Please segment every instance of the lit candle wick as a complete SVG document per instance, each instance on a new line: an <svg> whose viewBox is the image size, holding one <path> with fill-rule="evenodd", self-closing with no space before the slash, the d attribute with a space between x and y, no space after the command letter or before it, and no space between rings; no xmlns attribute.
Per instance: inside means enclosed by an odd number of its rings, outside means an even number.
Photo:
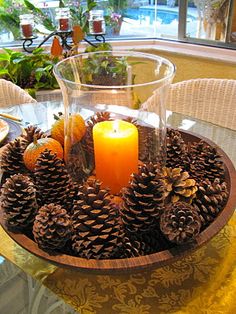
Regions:
<svg viewBox="0 0 236 314"><path fill-rule="evenodd" d="M113 125L113 129L114 133L117 133L118 131L119 125L119 121L117 120L115 120Z"/></svg>

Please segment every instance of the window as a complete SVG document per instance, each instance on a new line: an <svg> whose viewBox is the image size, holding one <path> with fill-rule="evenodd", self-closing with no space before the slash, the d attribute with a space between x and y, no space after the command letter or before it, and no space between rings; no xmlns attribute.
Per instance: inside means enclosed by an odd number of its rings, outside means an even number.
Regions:
<svg viewBox="0 0 236 314"><path fill-rule="evenodd" d="M94 1L96 5L93 9L99 10L103 10L106 26L106 39L142 39L155 38L167 40L172 40L233 48L233 50L236 46L236 7L234 11L234 0L178 0L147 0L100 0ZM0 43L1 47L12 46L22 46L22 39L20 39L19 15L29 13L29 5L26 7L27 0L0 0ZM37 38L33 38L33 43L36 47L52 30L57 28L56 10L63 1L47 0L32 0L29 2L37 8L30 11L34 14L37 32ZM88 16L87 7L93 0L81 1L72 1L64 0L64 4L70 8L72 19L74 24L79 22L84 23L84 19ZM95 37L87 35L92 41Z"/></svg>

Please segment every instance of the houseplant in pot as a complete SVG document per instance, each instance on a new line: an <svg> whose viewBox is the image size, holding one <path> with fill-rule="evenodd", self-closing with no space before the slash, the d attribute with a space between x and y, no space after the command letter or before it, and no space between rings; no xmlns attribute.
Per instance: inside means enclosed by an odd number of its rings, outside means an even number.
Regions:
<svg viewBox="0 0 236 314"><path fill-rule="evenodd" d="M88 53L94 52L103 51L105 52L101 54L91 54L89 58L84 61L82 69L82 76L85 83L87 84L104 85L105 82L107 86L116 85L124 85L127 81L127 69L126 69L128 65L125 58L115 58L106 52L112 50L112 46L108 43L103 43L96 47L90 46L84 51Z"/></svg>
<svg viewBox="0 0 236 314"><path fill-rule="evenodd" d="M37 48L30 54L26 54L22 52L5 49L3 53L0 53L0 78L6 79L11 81L15 84L26 90L34 97L37 90L50 90L58 88L58 84L52 72L54 64L56 64L58 60L57 58L51 58L50 54L45 53L43 48Z"/></svg>
<svg viewBox="0 0 236 314"><path fill-rule="evenodd" d="M120 33L121 28L123 20L124 15L128 5L128 1L126 0L121 0L117 1L113 0L109 0L108 3L108 11L106 17L105 17L107 28L109 30L110 29L112 35L119 35ZM109 34L109 32L108 30L108 34Z"/></svg>

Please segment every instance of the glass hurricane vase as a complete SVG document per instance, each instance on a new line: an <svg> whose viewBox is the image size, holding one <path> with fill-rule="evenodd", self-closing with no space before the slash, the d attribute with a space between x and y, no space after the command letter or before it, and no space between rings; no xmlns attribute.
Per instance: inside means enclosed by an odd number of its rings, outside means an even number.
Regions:
<svg viewBox="0 0 236 314"><path fill-rule="evenodd" d="M84 53L66 59L58 63L55 67L54 72L63 94L65 122L65 132L64 147L66 164L74 180L82 182L90 177L100 180L103 186L110 189L112 194L119 194L122 188L128 185L132 174L138 171L138 164L153 162L163 167L165 160L165 146L166 128L165 105L168 89L175 73L175 67L170 61L155 55L136 52L120 51L98 51L100 52Z"/></svg>

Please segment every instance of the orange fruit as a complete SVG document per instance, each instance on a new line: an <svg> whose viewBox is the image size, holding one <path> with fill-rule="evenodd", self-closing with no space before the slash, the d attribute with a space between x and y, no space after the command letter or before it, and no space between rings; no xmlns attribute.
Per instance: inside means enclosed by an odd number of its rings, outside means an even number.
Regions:
<svg viewBox="0 0 236 314"><path fill-rule="evenodd" d="M56 153L58 158L63 159L63 149L60 143L54 139L50 138L42 138L37 140L36 137L34 141L34 142L28 145L25 151L24 150L23 158L25 165L28 169L32 171L35 169L36 163L37 160L42 152L47 149L53 151L51 152Z"/></svg>
<svg viewBox="0 0 236 314"><path fill-rule="evenodd" d="M71 144L75 144L81 140L85 133L86 129L85 121L84 120L80 114L73 114L69 116L68 130L69 130L71 140ZM52 127L51 130L51 137L59 142L64 146L64 132L65 120L64 116L60 116L55 122Z"/></svg>

